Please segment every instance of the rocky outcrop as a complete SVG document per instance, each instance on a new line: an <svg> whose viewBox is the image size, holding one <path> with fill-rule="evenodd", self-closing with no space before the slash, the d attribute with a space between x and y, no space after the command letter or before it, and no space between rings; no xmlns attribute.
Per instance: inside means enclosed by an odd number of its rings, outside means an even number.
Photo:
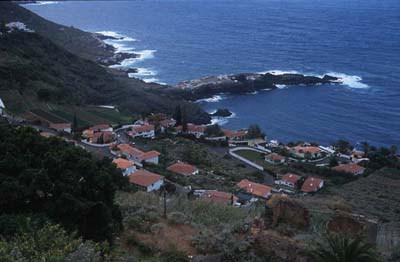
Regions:
<svg viewBox="0 0 400 262"><path fill-rule="evenodd" d="M280 223L284 223L298 228L304 230L308 229L310 222L310 217L308 209L304 207L301 203L293 199L284 196L274 195L271 199L267 201L266 208L265 225L275 226Z"/></svg>
<svg viewBox="0 0 400 262"><path fill-rule="evenodd" d="M196 100L222 93L245 94L264 89L275 89L282 85L311 85L337 83L341 79L327 75L322 77L312 76L308 76L300 74L282 74L278 75L276 74L267 73L263 74L240 74L216 76L208 77L196 80L184 81L175 86L174 87L174 91L181 94L185 99L192 100Z"/></svg>
<svg viewBox="0 0 400 262"><path fill-rule="evenodd" d="M115 54L111 56L103 59L99 59L98 61L100 64L105 66L116 65L120 64L123 60L127 59L131 59L140 57L140 55L135 53L121 53L117 52L119 53L113 53Z"/></svg>
<svg viewBox="0 0 400 262"><path fill-rule="evenodd" d="M332 219L328 222L327 227L328 232L338 233L349 234L354 237L361 235L365 235L368 241L372 244L376 244L378 224L377 221L368 219L363 216L353 214L345 212L337 211Z"/></svg>
<svg viewBox="0 0 400 262"><path fill-rule="evenodd" d="M212 115L210 116L221 117L228 117L232 115L232 114L229 110L225 108L226 109L219 109L215 112L209 115Z"/></svg>

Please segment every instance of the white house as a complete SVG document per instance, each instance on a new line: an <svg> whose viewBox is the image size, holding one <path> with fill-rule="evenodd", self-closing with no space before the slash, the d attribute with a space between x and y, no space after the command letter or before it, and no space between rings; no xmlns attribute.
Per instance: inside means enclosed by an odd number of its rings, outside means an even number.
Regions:
<svg viewBox="0 0 400 262"><path fill-rule="evenodd" d="M271 164L277 165L275 164L281 164L285 162L286 158L283 156L276 153L272 153L265 156L265 161Z"/></svg>
<svg viewBox="0 0 400 262"><path fill-rule="evenodd" d="M145 124L146 125L135 125L131 127L131 131L128 132L128 135L133 138L140 137L153 139L155 136L155 130L153 125L149 125Z"/></svg>
<svg viewBox="0 0 400 262"><path fill-rule="evenodd" d="M117 168L121 169L123 173L124 176L127 176L136 171L136 166L135 168L134 162L128 160L123 158L118 158L113 160L113 163L116 164Z"/></svg>
<svg viewBox="0 0 400 262"><path fill-rule="evenodd" d="M71 131L71 123L50 123L49 128L50 128L58 132L64 132L71 133L72 129Z"/></svg>
<svg viewBox="0 0 400 262"><path fill-rule="evenodd" d="M118 150L116 151L111 150L113 154L119 156L124 156L128 159L135 162L137 165L141 166L142 162L157 164L159 163L159 157L160 153L157 151L153 150L148 152L144 152L127 144L120 144L117 146Z"/></svg>
<svg viewBox="0 0 400 262"><path fill-rule="evenodd" d="M129 176L129 182L138 188L144 191L149 192L155 191L160 189L163 184L164 184L163 177L157 174L150 172L146 170L137 170Z"/></svg>
<svg viewBox="0 0 400 262"><path fill-rule="evenodd" d="M182 162L180 162L180 161L176 163L171 165L166 169L172 172L186 176L197 175L199 172L198 168L189 164Z"/></svg>
<svg viewBox="0 0 400 262"><path fill-rule="evenodd" d="M301 177L298 175L290 173L286 173L288 174L283 175L281 179L275 181L275 184L288 187L292 189L297 189L298 187L298 183Z"/></svg>

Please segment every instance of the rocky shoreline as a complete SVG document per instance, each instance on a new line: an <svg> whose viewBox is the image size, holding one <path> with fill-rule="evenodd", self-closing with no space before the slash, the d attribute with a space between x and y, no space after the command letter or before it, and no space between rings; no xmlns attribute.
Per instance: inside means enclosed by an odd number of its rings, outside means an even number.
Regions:
<svg viewBox="0 0 400 262"><path fill-rule="evenodd" d="M336 77L325 75L322 77L302 75L303 74L276 74L268 73L262 74L258 73L254 74L249 73L245 74L240 74L216 76L207 77L196 80L183 81L175 86L173 86L171 91L177 95L181 95L185 100L194 101L201 99L208 98L214 95L223 93L234 94L246 94L265 89L276 89L280 86L301 85L313 86L321 84L332 84L341 83L340 79Z"/></svg>

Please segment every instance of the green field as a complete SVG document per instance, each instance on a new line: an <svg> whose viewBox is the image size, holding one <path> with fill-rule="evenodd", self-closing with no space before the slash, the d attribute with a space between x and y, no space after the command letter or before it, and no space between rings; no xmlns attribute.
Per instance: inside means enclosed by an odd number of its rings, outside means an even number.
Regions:
<svg viewBox="0 0 400 262"><path fill-rule="evenodd" d="M251 161L256 162L260 161L264 161L264 156L265 154L249 150L237 150L239 151L235 151L235 153Z"/></svg>

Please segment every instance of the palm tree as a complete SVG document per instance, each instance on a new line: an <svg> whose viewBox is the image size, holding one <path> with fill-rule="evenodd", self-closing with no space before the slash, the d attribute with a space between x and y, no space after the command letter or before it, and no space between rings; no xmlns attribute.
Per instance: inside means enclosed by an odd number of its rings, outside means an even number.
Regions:
<svg viewBox="0 0 400 262"><path fill-rule="evenodd" d="M365 243L361 237L352 238L348 235L338 234L331 234L326 236L326 243L318 243L316 248L313 252L313 255L316 261L323 262L374 262L378 261L377 256L374 249L372 245Z"/></svg>

